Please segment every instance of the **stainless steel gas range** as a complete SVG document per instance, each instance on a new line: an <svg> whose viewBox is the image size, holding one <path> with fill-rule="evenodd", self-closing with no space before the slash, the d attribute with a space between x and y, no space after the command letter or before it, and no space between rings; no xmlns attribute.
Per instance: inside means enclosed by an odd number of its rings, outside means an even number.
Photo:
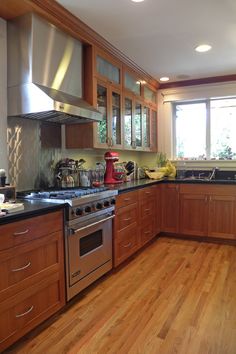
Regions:
<svg viewBox="0 0 236 354"><path fill-rule="evenodd" d="M112 220L114 217L116 190L110 190L103 188L90 188L37 192L29 193L23 198L58 203L67 203L66 213L65 234L65 248L67 300L69 300L85 288L112 268Z"/></svg>

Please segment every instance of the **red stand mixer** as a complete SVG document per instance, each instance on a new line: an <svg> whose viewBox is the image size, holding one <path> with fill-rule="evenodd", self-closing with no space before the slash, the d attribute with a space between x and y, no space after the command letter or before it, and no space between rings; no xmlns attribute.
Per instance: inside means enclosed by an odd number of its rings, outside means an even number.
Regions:
<svg viewBox="0 0 236 354"><path fill-rule="evenodd" d="M104 158L106 162L106 169L104 177L104 183L107 184L112 184L123 183L123 179L121 179L122 175L121 177L120 173L115 171L114 166L114 162L116 162L119 160L119 156L117 152L112 152L110 151L105 153Z"/></svg>

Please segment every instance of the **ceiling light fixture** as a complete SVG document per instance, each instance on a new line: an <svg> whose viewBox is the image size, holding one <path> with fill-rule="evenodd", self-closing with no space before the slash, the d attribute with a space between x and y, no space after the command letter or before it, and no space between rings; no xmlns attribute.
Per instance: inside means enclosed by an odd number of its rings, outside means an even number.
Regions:
<svg viewBox="0 0 236 354"><path fill-rule="evenodd" d="M206 44L201 44L203 45L200 45L196 47L195 46L195 51L202 53L202 52L206 52L210 50L211 50L212 47L210 45Z"/></svg>
<svg viewBox="0 0 236 354"><path fill-rule="evenodd" d="M169 81L169 77L162 77L161 76L160 81L165 82Z"/></svg>
<svg viewBox="0 0 236 354"><path fill-rule="evenodd" d="M143 2L145 0L130 0L133 2L140 3L138 2Z"/></svg>

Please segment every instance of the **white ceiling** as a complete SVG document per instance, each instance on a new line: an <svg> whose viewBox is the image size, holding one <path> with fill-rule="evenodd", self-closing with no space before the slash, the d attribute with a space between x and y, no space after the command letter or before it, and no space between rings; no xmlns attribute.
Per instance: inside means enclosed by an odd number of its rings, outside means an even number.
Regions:
<svg viewBox="0 0 236 354"><path fill-rule="evenodd" d="M171 81L176 81L225 75L236 74L236 0L146 0L140 3L135 3L130 0L56 0L64 7L88 25L130 58L151 75L158 80L162 76L169 76ZM196 53L193 48L202 43L212 44L212 51L205 53Z"/></svg>

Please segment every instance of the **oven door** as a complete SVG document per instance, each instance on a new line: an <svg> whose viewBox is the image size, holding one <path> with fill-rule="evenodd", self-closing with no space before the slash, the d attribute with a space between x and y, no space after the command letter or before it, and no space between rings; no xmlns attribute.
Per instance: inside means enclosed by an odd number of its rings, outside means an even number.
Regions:
<svg viewBox="0 0 236 354"><path fill-rule="evenodd" d="M68 266L69 270L69 286L71 286L99 268L108 262L111 262L112 258L112 220L114 215L109 214L98 218L88 220L86 224L77 224L73 225L73 228L69 228L68 237L68 256L69 262Z"/></svg>

